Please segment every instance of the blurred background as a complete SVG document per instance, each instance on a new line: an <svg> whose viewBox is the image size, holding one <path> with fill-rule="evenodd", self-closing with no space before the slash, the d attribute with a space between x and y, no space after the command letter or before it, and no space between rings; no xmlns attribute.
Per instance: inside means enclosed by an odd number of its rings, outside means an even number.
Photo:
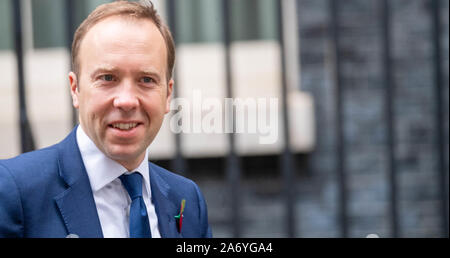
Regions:
<svg viewBox="0 0 450 258"><path fill-rule="evenodd" d="M200 90L203 98L278 98L278 139L274 144L260 145L252 134L173 134L167 123L177 110L169 113L159 134L149 149L149 158L156 163L192 179L200 186L208 204L209 219L215 237L365 237L371 233L382 237L448 237L448 202L449 35L449 0L153 0L155 5L172 30L177 46L175 77L176 97L192 100L193 90ZM0 159L9 158L24 152L49 146L62 140L77 122L77 115L72 108L67 74L70 70L70 49L73 33L84 18L97 6L108 0L0 0ZM248 123L257 122L248 114Z"/></svg>

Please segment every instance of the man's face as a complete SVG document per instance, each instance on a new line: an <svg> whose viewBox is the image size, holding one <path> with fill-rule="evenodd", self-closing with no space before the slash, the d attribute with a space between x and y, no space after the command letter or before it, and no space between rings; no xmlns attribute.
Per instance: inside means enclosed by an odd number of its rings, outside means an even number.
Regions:
<svg viewBox="0 0 450 258"><path fill-rule="evenodd" d="M73 73L69 73L74 108L79 109L79 117L82 128L104 154L130 170L136 168L144 158L146 150L155 137L161 127L164 116L169 110L169 106L173 83L172 79L167 83L167 51L163 37L155 25L149 20L135 20L116 17L110 17L94 25L86 34L81 44L78 59L80 67L78 77Z"/></svg>

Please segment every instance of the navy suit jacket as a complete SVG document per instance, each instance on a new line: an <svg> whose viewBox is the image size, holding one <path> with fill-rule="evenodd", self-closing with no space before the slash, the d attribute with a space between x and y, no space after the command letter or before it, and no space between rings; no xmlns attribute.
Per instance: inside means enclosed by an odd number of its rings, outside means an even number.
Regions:
<svg viewBox="0 0 450 258"><path fill-rule="evenodd" d="M81 237L95 238L103 237L102 231L88 176L83 163L76 139L76 127L62 142L47 148L23 154L17 157L6 160L0 160L0 237L65 237L70 234L75 234ZM171 238L185 237L192 238L213 237L208 222L206 203L197 185L190 180L170 172L150 162L149 169L152 197L158 218L159 230L162 237ZM181 232L178 232L177 222L174 216L179 214L182 199L186 200Z"/></svg>

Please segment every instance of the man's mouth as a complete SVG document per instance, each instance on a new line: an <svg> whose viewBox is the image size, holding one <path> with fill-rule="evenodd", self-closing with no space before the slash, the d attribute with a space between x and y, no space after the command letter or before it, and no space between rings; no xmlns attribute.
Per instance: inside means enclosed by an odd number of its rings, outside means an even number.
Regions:
<svg viewBox="0 0 450 258"><path fill-rule="evenodd" d="M116 129L125 130L130 130L135 128L140 124L138 123L113 123L108 126Z"/></svg>

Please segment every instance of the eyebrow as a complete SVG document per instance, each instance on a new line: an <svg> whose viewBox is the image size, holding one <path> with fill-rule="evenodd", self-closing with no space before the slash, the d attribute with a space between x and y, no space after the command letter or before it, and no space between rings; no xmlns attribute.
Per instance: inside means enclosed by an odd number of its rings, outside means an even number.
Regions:
<svg viewBox="0 0 450 258"><path fill-rule="evenodd" d="M91 80L95 79L96 76L100 73L120 73L120 69L116 67L110 66L101 66L97 68L90 74L90 76ZM149 75L155 77L157 81L161 81L161 76L158 72L153 69L149 68L145 69L143 69L137 72L138 74L145 75Z"/></svg>
<svg viewBox="0 0 450 258"><path fill-rule="evenodd" d="M161 77L160 74L153 69L144 69L139 72L139 73L145 75L150 75L156 78L157 81L161 81Z"/></svg>
<svg viewBox="0 0 450 258"><path fill-rule="evenodd" d="M103 66L95 69L90 75L91 80L95 79L96 75L98 75L100 73L116 73L120 70L116 68L111 66Z"/></svg>

